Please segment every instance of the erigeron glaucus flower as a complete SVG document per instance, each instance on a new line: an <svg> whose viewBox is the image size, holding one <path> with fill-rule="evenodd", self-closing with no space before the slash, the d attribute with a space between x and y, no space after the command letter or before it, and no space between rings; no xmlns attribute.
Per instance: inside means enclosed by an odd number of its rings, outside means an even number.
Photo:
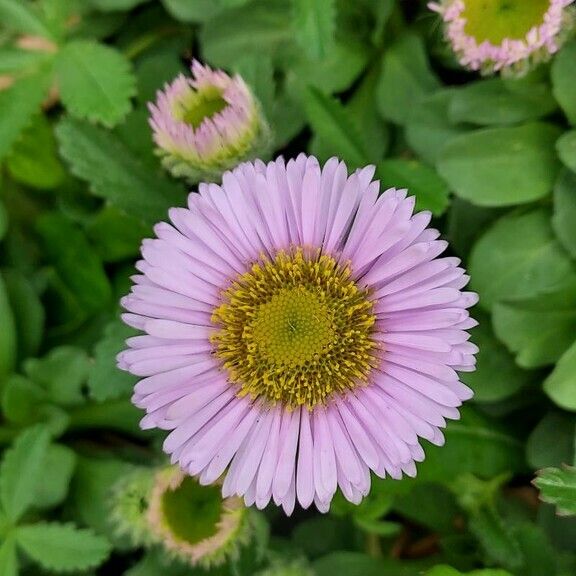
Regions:
<svg viewBox="0 0 576 576"><path fill-rule="evenodd" d="M505 73L522 74L529 70L531 65L546 60L558 50L567 37L574 21L574 11L570 5L574 0L444 0L429 3L429 8L439 13L444 23L446 37L461 64L465 67L488 74L500 71Z"/></svg>
<svg viewBox="0 0 576 576"><path fill-rule="evenodd" d="M158 153L162 158L163 165L175 176L185 178L190 182L197 182L201 179L213 180L240 162L257 156L266 148L269 138L269 129L256 99L240 76L231 77L221 70L214 70L194 60L192 64L192 79L180 74L172 83L165 86L163 91L158 91L156 103L148 105L151 113L150 122Z"/></svg>
<svg viewBox="0 0 576 576"><path fill-rule="evenodd" d="M252 535L249 512L244 506L241 499L236 497L222 499L219 486L202 486L193 478L173 467L156 472L146 515L148 524L156 542L167 552L182 561L194 566L198 565L206 568L220 565L231 559L237 558L241 546L249 542Z"/></svg>
<svg viewBox="0 0 576 576"><path fill-rule="evenodd" d="M473 293L461 291L469 280L456 257L438 258L447 246L436 230L427 228L432 216L427 211L413 215L415 200L404 190L389 189L381 194L371 166L348 175L345 164L332 157L322 169L315 158L300 155L296 160L246 163L223 175L222 185L202 184L188 199L188 207L170 210L171 222L156 225L156 239L144 241L131 294L124 299L125 321L146 334L128 339L129 349L119 354L119 366L140 377L132 401L147 412L141 426L170 430L163 448L182 469L209 485L223 476L223 496L242 495L247 505L265 506L272 500L290 514L297 500L304 509L314 502L321 511L327 511L338 485L347 499L357 504L370 490L370 470L380 476L416 475L416 463L424 458L420 437L441 446L446 419L458 419L461 402L473 396L471 390L459 381L457 370L473 371L475 348L465 331L476 324L466 309L478 300Z"/></svg>

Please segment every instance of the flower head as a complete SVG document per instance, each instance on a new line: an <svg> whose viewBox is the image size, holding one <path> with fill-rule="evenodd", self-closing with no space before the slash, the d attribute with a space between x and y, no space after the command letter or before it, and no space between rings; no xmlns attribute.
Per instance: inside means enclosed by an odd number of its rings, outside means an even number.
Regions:
<svg viewBox="0 0 576 576"><path fill-rule="evenodd" d="M194 60L192 64L192 79L181 75L157 94L157 102L149 105L151 114L150 123L157 149L165 167L178 177L183 177L194 183L202 179L212 180L240 162L256 156L266 145L269 138L269 128L261 113L260 106L240 76L231 77L221 70L213 70Z"/></svg>
<svg viewBox="0 0 576 576"><path fill-rule="evenodd" d="M227 559L237 557L240 546L250 540L248 513L240 498L234 497L223 500L218 486L202 487L198 482L175 467L171 467L158 472L155 477L147 513L148 524L157 541L167 551L181 560L193 565L208 567L224 563Z"/></svg>
<svg viewBox="0 0 576 576"><path fill-rule="evenodd" d="M473 370L476 347L468 341L467 329L476 325L466 309L477 302L476 294L460 291L469 281L456 257L437 258L447 246L436 230L426 228L432 216L427 212L413 215L415 201L403 190L380 191L371 166L348 175L345 164L333 158L322 169L314 157L299 156L296 160L246 163L223 175L223 185L203 184L188 199L188 207L170 210L172 224L162 223L154 227L158 238L144 241L131 294L123 300L125 322L146 333L128 340L129 349L119 354L119 366L141 377L132 400L147 412L141 426L171 430L163 448L182 469L209 485L223 476L223 495L242 495L247 505L265 506L271 499L291 514L296 502L327 511L338 485L347 499L357 504L370 490L370 470L381 476L416 475L415 462L425 458L418 438L442 445L445 420L459 418L458 406L473 393L458 380L457 370Z"/></svg>
<svg viewBox="0 0 576 576"><path fill-rule="evenodd" d="M486 1L472 0L443 0L439 2L430 2L429 7L440 14L445 25L445 34L460 62L465 67L488 74L499 71L518 74L523 74L535 63L546 60L559 49L574 21L574 13L569 6L573 0L490 0Z"/></svg>

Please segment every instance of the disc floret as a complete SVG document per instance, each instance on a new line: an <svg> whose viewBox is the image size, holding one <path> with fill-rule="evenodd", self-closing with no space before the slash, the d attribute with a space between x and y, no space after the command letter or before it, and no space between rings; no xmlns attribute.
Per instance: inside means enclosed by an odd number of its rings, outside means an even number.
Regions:
<svg viewBox="0 0 576 576"><path fill-rule="evenodd" d="M215 355L223 362L232 382L238 386L238 395L261 398L270 403L278 402L292 408L304 405L310 409L328 400L333 394L347 392L366 380L375 362L374 354L376 346L371 334L375 321L372 302L366 290L361 289L353 280L350 266L341 264L328 254L307 255L301 247L288 252L280 251L273 260L264 256L247 272L238 277L222 295L222 303L214 312L212 320L219 328L212 338Z"/></svg>

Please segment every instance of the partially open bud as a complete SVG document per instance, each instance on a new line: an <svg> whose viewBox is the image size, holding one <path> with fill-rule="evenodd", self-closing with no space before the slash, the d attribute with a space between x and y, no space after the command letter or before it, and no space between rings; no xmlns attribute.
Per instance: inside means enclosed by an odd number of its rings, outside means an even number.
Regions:
<svg viewBox="0 0 576 576"><path fill-rule="evenodd" d="M252 534L249 512L238 497L222 499L220 485L202 486L198 482L175 467L159 471L155 476L147 516L148 524L156 541L168 552L189 564L207 567L221 564L230 559L237 557L241 546L251 540Z"/></svg>
<svg viewBox="0 0 576 576"><path fill-rule="evenodd" d="M202 180L215 180L225 171L244 161L262 155L270 141L270 130L256 99L241 77L237 76L231 77L221 70L214 70L194 60L192 64L192 79L181 75L157 94L156 103L149 105L151 116L150 121L158 153L162 158L163 165L176 177L182 177L192 184Z"/></svg>
<svg viewBox="0 0 576 576"><path fill-rule="evenodd" d="M574 9L569 6L573 0L540 0L536 1L510 0L503 2L499 0L480 1L474 0L443 0L429 3L429 8L440 14L445 25L445 35L461 65L472 70L477 70L484 74L491 74L497 72L514 75L521 75L529 71L533 65L546 60L558 50L567 37L574 24Z"/></svg>

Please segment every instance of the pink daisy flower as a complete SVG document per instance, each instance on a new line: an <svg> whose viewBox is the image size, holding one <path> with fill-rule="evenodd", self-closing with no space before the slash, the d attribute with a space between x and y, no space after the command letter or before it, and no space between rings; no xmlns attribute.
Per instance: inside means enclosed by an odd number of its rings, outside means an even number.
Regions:
<svg viewBox="0 0 576 576"><path fill-rule="evenodd" d="M469 280L456 257L439 257L447 246L436 230L427 228L431 218L429 211L413 215L415 200L404 190L389 189L381 194L371 166L348 175L346 166L333 157L322 169L315 157L299 156L296 160L246 163L223 175L222 185L203 184L188 199L188 207L170 210L172 224L160 223L155 227L156 239L144 241L131 294L123 299L125 322L146 334L128 339L129 349L119 354L119 366L142 378L136 386L132 402L146 411L142 427L170 430L163 447L174 463L206 485L223 477L223 496L242 495L247 505L265 506L272 500L290 514L297 501L304 509L313 503L326 512L338 486L349 501L357 503L370 491L370 470L381 477L413 476L424 455L420 438L441 446L446 419L458 419L460 404L473 394L459 379L457 372L474 370L476 346L468 341L467 330L476 324L466 309L477 302L476 294L461 291Z"/></svg>
<svg viewBox="0 0 576 576"><path fill-rule="evenodd" d="M257 156L266 146L269 139L269 128L261 112L259 104L248 87L240 76L231 77L221 70L214 70L194 60L191 67L193 78L188 78L180 74L171 84L166 84L163 91L158 91L156 103L149 105L151 126L158 153L162 158L163 164L175 177L183 177L192 182L197 182L201 179L215 179L224 171L249 158Z"/></svg>
<svg viewBox="0 0 576 576"><path fill-rule="evenodd" d="M444 0L440 2L432 2L428 4L430 9L440 14L445 26L445 34L460 63L467 68L488 74L500 71L511 73L522 74L528 71L531 65L546 60L560 48L573 24L574 12L568 8L573 0L489 0L481 2L474 0Z"/></svg>

